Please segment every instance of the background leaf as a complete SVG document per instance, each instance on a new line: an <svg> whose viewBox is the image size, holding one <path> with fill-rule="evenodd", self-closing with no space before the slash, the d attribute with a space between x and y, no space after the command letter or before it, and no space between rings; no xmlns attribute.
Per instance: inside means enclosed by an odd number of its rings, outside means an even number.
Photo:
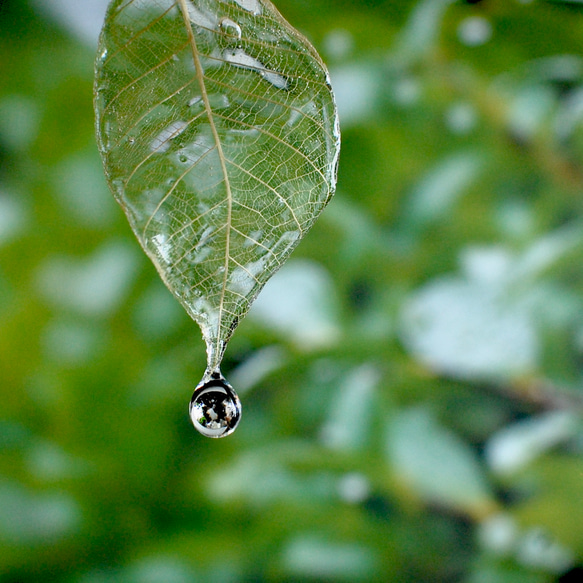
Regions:
<svg viewBox="0 0 583 583"><path fill-rule="evenodd" d="M95 98L99 143L110 185L127 214L134 231L166 283L201 327L208 349L208 370L216 370L231 334L269 277L279 268L331 198L335 185L339 142L338 123L327 71L313 47L283 19L270 2L261 0L116 0L110 5L101 37L96 68Z"/></svg>

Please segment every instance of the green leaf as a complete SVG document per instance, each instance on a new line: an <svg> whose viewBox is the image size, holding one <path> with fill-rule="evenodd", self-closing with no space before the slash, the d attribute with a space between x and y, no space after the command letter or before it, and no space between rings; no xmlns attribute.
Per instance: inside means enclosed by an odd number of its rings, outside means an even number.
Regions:
<svg viewBox="0 0 583 583"><path fill-rule="evenodd" d="M412 494L429 503L435 503L467 513L472 516L481 518L488 515L496 509L496 504L484 472L472 449L452 432L439 424L430 411L420 408L415 408L401 412L389 425L386 442L386 453L395 473L396 478L408 495Z"/></svg>
<svg viewBox="0 0 583 583"><path fill-rule="evenodd" d="M115 0L110 4L101 36L96 64L95 103L98 141L110 187L123 208L138 239L163 279L201 329L208 348L208 373L217 371L230 336L269 277L280 267L315 220L334 193L339 145L339 131L335 104L325 66L310 43L292 28L268 0Z"/></svg>

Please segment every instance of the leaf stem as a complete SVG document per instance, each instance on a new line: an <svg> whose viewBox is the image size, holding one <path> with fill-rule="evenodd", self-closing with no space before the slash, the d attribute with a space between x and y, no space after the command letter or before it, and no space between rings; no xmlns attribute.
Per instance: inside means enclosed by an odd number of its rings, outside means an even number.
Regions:
<svg viewBox="0 0 583 583"><path fill-rule="evenodd" d="M178 0L184 21L192 53L197 80L199 84L202 99L216 146L221 168L224 178L227 201L227 219L225 241L224 275L219 305L218 328L216 335L216 344L214 348L208 355L208 367L213 370L219 366L224 349L221 345L220 336L228 276L228 271L230 256L230 245L233 197L226 165L226 160L217 128L213 117L213 113L206 88L204 76L197 45L188 10L187 0Z"/></svg>

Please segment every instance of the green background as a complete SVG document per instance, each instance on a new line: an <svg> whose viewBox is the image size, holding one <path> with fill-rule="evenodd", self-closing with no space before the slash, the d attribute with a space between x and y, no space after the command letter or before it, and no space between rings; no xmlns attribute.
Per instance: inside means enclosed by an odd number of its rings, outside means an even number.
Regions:
<svg viewBox="0 0 583 583"><path fill-rule="evenodd" d="M0 2L0 582L158 583L288 581L355 581L525 583L578 580L583 562L583 309L583 4L579 2L517 1L280 0L281 13L314 42L330 69L339 104L343 142L337 195L290 261L266 288L231 340L222 369L243 398L244 417L235 435L224 440L204 440L189 423L186 404L205 367L204 347L197 328L159 281L106 188L93 135L92 72L99 2L70 2L68 17L51 9L67 2Z"/></svg>

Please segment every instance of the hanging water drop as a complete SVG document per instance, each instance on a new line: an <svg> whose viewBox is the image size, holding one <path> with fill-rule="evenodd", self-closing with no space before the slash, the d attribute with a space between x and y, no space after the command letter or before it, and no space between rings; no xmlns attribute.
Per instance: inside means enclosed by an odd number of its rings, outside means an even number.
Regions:
<svg viewBox="0 0 583 583"><path fill-rule="evenodd" d="M241 403L236 393L220 372L211 373L210 378L206 375L194 391L190 404L189 410L191 419L194 426L202 435L212 438L224 437L230 434L236 429L241 417Z"/></svg>

